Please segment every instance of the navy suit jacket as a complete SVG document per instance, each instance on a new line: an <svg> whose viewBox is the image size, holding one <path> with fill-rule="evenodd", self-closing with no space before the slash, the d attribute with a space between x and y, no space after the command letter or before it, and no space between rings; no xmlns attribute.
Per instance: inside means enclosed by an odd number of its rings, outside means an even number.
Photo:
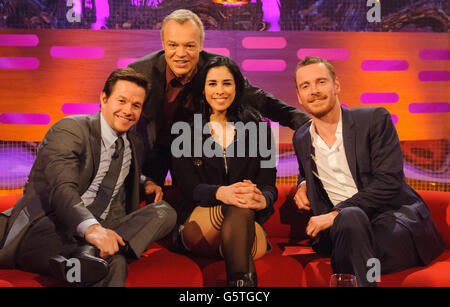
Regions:
<svg viewBox="0 0 450 307"><path fill-rule="evenodd" d="M300 127L294 134L293 143L299 165L299 183L306 179L307 191L307 196L310 202L313 215L321 215L333 210L339 210L347 207L356 206L362 209L367 215L371 221L382 213L390 212L397 217L399 222L409 229L414 238L417 249L422 260L426 264L443 252L444 246L442 239L432 220L427 206L421 198L406 182L403 170L403 158L398 136L390 115L386 109L379 107L362 107L349 109L342 108L342 124L343 140L347 161L353 178L358 190L356 194L333 207L321 182L313 173L315 164L311 157L313 149L311 142L310 130L311 122Z"/></svg>

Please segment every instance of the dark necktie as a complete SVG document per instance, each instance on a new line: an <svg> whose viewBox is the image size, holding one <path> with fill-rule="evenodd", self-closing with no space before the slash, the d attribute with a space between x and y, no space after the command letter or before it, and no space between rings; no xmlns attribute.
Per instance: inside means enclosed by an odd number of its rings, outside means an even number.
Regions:
<svg viewBox="0 0 450 307"><path fill-rule="evenodd" d="M124 142L121 136L116 140L115 145L116 145L114 154L112 155L112 159L108 170L105 176L102 181L96 196L92 204L87 207L98 220L102 214L105 210L110 202L120 173L122 168L123 155L124 151Z"/></svg>

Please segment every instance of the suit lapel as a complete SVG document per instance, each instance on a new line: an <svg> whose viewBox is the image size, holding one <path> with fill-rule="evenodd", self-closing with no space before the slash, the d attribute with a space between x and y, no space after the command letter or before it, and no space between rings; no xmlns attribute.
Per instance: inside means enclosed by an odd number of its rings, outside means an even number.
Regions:
<svg viewBox="0 0 450 307"><path fill-rule="evenodd" d="M138 137L135 133L130 131L127 134L131 149L132 153L132 166L130 167L129 174L127 179L129 188L126 192L128 197L126 198L126 202L128 206L127 211L128 212L137 210L139 207L139 185L137 184L140 180L140 161L142 157L140 156L137 148L136 147L136 138ZM131 192L131 195L128 194Z"/></svg>
<svg viewBox="0 0 450 307"><path fill-rule="evenodd" d="M162 124L162 120L163 108L165 100L166 66L166 62L163 54L159 56L159 57L155 65L152 69L151 78L152 87L148 98L145 105L145 111L142 113L148 123L148 127L151 131L147 131L149 143L152 148L154 144L156 139L156 134Z"/></svg>
<svg viewBox="0 0 450 307"><path fill-rule="evenodd" d="M92 121L90 121L90 131L89 140L92 153L92 158L94 169L93 171L94 177L97 172L99 167L101 151L101 130L100 119L101 113L99 112L93 116Z"/></svg>
<svg viewBox="0 0 450 307"><path fill-rule="evenodd" d="M356 131L354 121L349 110L341 107L342 113L342 120L343 140L346 157L350 171L354 180L355 184L358 185L357 169L356 164L357 166L356 145Z"/></svg>
<svg viewBox="0 0 450 307"><path fill-rule="evenodd" d="M310 130L310 124L308 124L299 129L304 129L300 138L301 141L299 150L301 151L300 157L304 172L306 182L307 186L308 196L312 206L312 210L314 215L320 215L329 212L332 207L332 205L325 190L324 189L321 181L315 176L313 172L317 172L317 168L313 160L314 151L314 147L312 146Z"/></svg>
<svg viewBox="0 0 450 307"><path fill-rule="evenodd" d="M152 82L152 87L150 97L147 103L147 108L156 103L158 103L158 108L154 108L153 105L150 110L156 111L160 111L160 108L162 108L164 101L164 95L166 79L166 62L164 56L165 55L161 55L153 69ZM158 113L152 115L156 116ZM158 77L154 77L155 74Z"/></svg>
<svg viewBox="0 0 450 307"><path fill-rule="evenodd" d="M313 175L311 167L312 151L311 136L309 130L312 123L311 121L310 123L305 125L303 129L305 129L305 130L301 136L301 145L299 148L299 150L304 152L304 154L300 155L301 160L303 157L302 163L303 169L305 173L305 179L308 178L312 178Z"/></svg>

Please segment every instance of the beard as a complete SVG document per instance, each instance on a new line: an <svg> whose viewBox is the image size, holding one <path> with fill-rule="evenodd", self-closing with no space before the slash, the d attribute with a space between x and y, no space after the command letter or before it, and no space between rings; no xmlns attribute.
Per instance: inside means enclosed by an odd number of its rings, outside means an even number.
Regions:
<svg viewBox="0 0 450 307"><path fill-rule="evenodd" d="M310 100L309 99L305 107L309 113L313 116L319 119L322 118L328 114L334 107L336 103L336 101L332 99L331 98L330 100L328 96L321 96ZM314 101L319 100L321 101L329 99L327 103L318 107L313 106L309 105L314 103Z"/></svg>

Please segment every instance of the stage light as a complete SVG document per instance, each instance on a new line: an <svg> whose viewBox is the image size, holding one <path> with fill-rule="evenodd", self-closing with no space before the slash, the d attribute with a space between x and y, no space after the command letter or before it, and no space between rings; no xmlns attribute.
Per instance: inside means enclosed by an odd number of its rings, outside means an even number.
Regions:
<svg viewBox="0 0 450 307"><path fill-rule="evenodd" d="M247 0L213 0L213 2L225 5L239 5L248 4L249 1Z"/></svg>

